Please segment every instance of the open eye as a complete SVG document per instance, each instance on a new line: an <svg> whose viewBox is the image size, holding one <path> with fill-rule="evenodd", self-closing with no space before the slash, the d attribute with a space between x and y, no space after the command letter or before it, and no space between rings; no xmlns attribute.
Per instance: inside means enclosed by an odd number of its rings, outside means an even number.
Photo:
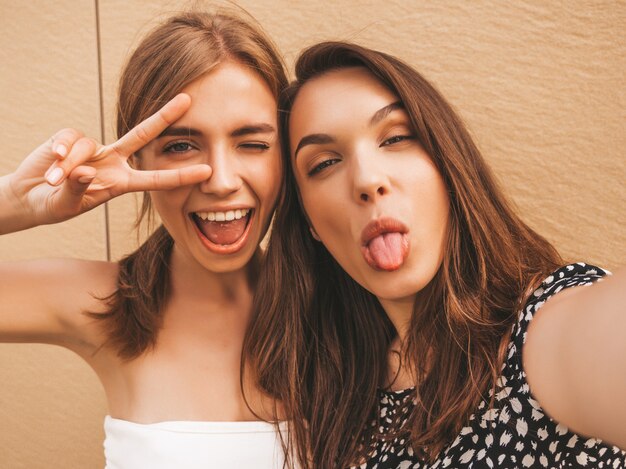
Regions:
<svg viewBox="0 0 626 469"><path fill-rule="evenodd" d="M386 146L393 145L399 143L403 141L414 139L414 135L397 135L383 141L383 143L379 146Z"/></svg>
<svg viewBox="0 0 626 469"><path fill-rule="evenodd" d="M307 174L309 177L314 176L322 171L326 168L331 166L339 162L339 159L335 158L330 158L332 159L327 159L314 166Z"/></svg>
<svg viewBox="0 0 626 469"><path fill-rule="evenodd" d="M177 154L181 154L185 153L194 149L191 143L184 141L175 141L167 144L163 149L163 153Z"/></svg>

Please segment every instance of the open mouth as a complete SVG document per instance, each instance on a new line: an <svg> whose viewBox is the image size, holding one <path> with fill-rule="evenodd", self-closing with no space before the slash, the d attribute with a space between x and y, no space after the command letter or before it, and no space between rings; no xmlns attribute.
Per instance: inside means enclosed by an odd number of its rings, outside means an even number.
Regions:
<svg viewBox="0 0 626 469"><path fill-rule="evenodd" d="M220 253L230 253L238 251L245 243L254 212L254 209L245 208L247 209L239 209L222 212L194 212L190 216L204 245L211 250Z"/></svg>
<svg viewBox="0 0 626 469"><path fill-rule="evenodd" d="M408 257L410 246L410 242L407 234L409 229L401 222L392 218L382 218L368 223L362 232L361 243L361 252L365 260L369 266L376 270L383 271L393 271L399 269L404 263Z"/></svg>

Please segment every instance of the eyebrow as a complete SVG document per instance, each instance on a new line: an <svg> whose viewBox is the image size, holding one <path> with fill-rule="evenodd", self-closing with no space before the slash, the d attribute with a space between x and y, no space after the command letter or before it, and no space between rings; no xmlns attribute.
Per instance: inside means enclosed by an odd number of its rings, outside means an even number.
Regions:
<svg viewBox="0 0 626 469"><path fill-rule="evenodd" d="M237 129L230 133L231 137L238 137L252 134L267 133L275 133L276 131L275 127L270 124L266 123L258 123L244 126Z"/></svg>
<svg viewBox="0 0 626 469"><path fill-rule="evenodd" d="M296 158L299 151L305 146L315 144L327 144L336 142L335 138L327 134L317 133L319 134L311 134L302 138L298 144L294 153L294 158ZM403 110L404 106L400 101L396 101L376 111L370 120L369 125L372 126L378 123L388 116L391 113L396 110Z"/></svg>
<svg viewBox="0 0 626 469"><path fill-rule="evenodd" d="M198 129L187 127L179 127L169 126L162 132L157 136L157 139L162 138L168 136L202 136L202 132Z"/></svg>
<svg viewBox="0 0 626 469"><path fill-rule="evenodd" d="M376 124L380 122L384 119L391 113L397 110L401 110L405 109L403 104L399 101L396 101L378 110L372 117L369 124L371 126Z"/></svg>
<svg viewBox="0 0 626 469"><path fill-rule="evenodd" d="M335 138L334 138L327 134L321 134L311 134L306 136L302 138L298 144L294 154L294 159L297 158L297 153L305 146L315 144L327 144L336 142Z"/></svg>
<svg viewBox="0 0 626 469"><path fill-rule="evenodd" d="M239 137L252 134L267 133L275 133L276 131L275 127L267 123L259 123L257 124L252 124L243 126L234 130L230 134L231 137ZM203 135L203 132L196 128L176 126L170 126L160 133L157 138L161 138L171 136L194 136L199 137Z"/></svg>

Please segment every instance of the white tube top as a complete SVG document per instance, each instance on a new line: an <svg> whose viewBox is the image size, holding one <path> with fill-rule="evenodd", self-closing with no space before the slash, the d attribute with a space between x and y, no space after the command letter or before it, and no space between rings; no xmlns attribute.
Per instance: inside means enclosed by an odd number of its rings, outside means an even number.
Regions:
<svg viewBox="0 0 626 469"><path fill-rule="evenodd" d="M139 424L106 416L104 423L105 434L104 449L106 464L105 469L195 469L230 468L279 469L283 467L284 456L279 435L273 424L261 421L235 422L172 421L150 424ZM285 432L286 424L281 424L281 431Z"/></svg>

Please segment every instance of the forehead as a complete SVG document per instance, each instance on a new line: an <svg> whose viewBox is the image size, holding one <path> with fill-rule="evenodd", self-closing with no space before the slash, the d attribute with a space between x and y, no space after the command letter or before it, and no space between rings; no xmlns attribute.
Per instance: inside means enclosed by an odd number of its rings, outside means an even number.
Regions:
<svg viewBox="0 0 626 469"><path fill-rule="evenodd" d="M189 118L208 118L225 119L230 116L245 115L249 119L275 119L277 106L275 98L269 86L260 75L248 67L236 62L227 61L194 81L184 88L182 92L189 94L192 99L191 107L182 119Z"/></svg>
<svg viewBox="0 0 626 469"><path fill-rule="evenodd" d="M290 129L291 133L304 134L322 131L321 127L328 129L348 121L355 123L365 119L369 120L376 111L389 104L398 101L398 97L377 79L373 74L363 67L352 67L344 69L333 70L311 80L302 86L293 104L290 117Z"/></svg>

